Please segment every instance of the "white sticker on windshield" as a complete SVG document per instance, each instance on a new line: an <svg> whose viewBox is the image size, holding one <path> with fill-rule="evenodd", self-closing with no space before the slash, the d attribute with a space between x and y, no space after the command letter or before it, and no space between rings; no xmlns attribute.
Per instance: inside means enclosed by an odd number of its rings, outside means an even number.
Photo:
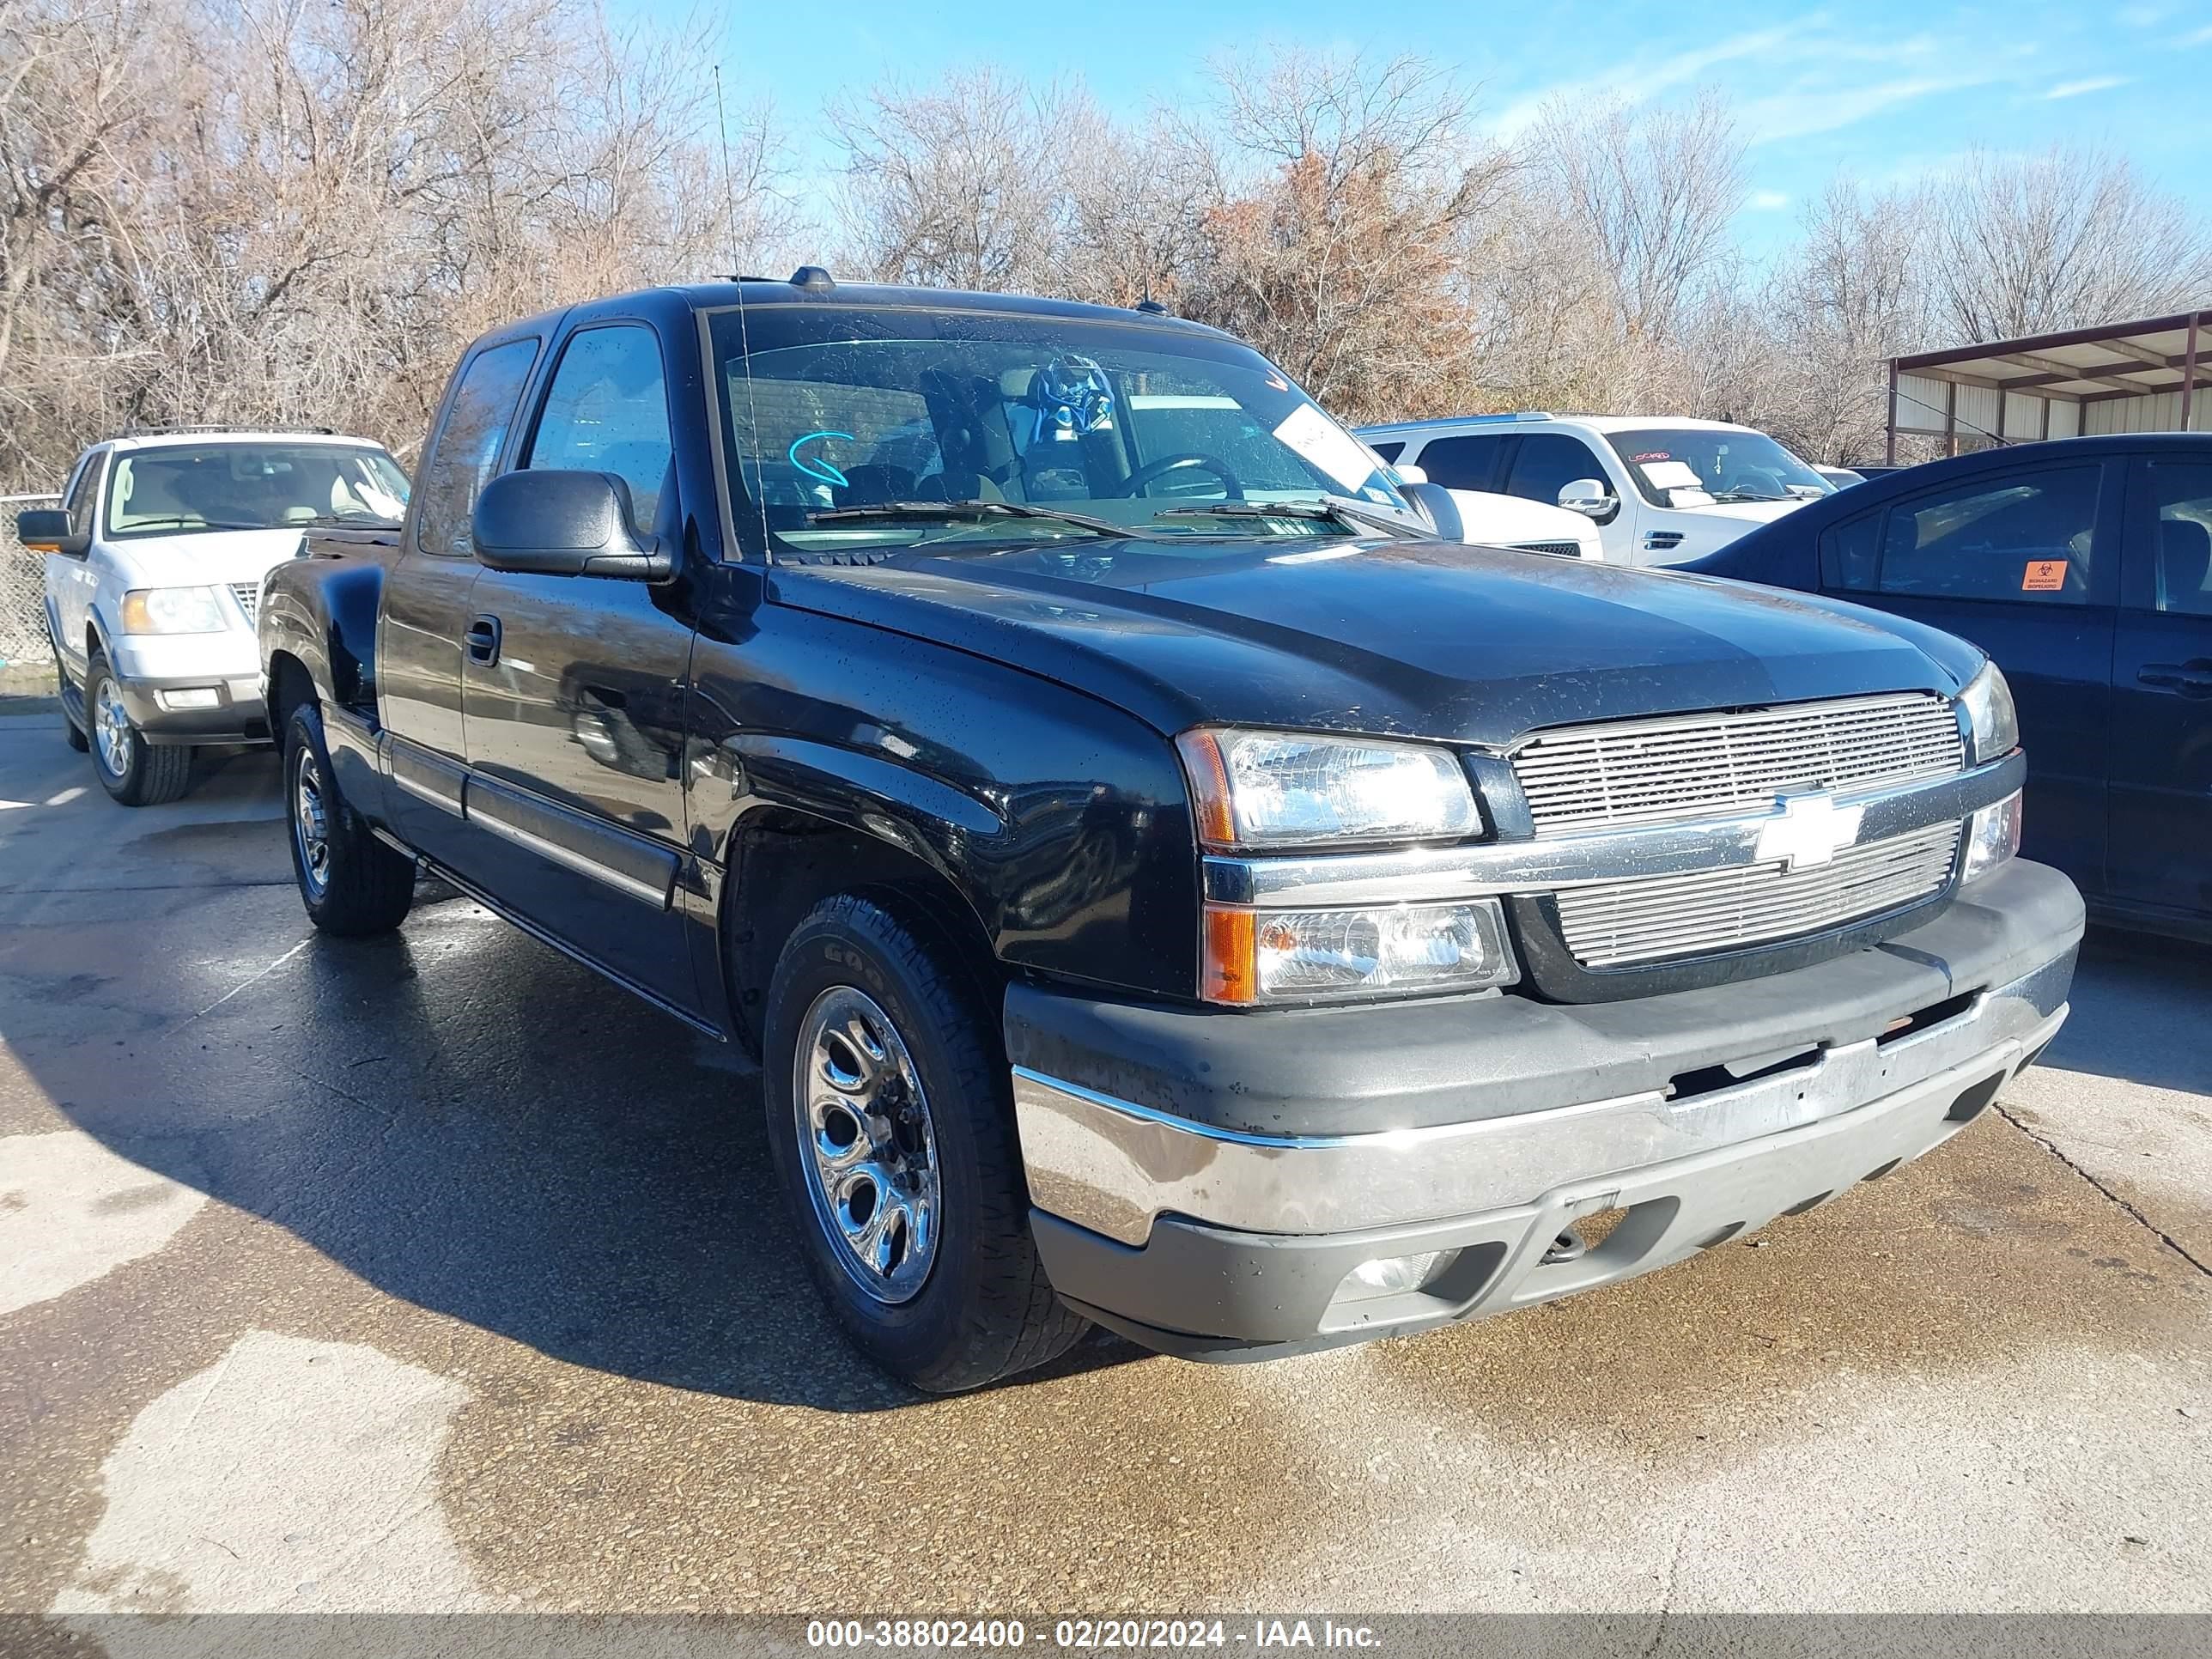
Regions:
<svg viewBox="0 0 2212 1659"><path fill-rule="evenodd" d="M1701 488L1701 481L1694 469L1686 462L1670 459L1643 462L1642 469L1652 487L1662 489Z"/></svg>
<svg viewBox="0 0 2212 1659"><path fill-rule="evenodd" d="M1348 490L1358 490L1375 469L1374 460L1358 441L1324 415L1315 404L1304 403L1273 430L1276 437Z"/></svg>

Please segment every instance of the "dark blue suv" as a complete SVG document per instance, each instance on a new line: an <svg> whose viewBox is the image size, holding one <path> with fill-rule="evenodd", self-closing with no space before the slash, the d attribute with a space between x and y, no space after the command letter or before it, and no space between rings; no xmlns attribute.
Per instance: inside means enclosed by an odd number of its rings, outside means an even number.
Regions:
<svg viewBox="0 0 2212 1659"><path fill-rule="evenodd" d="M2100 918L2151 931L2212 939L2212 435L2179 433L2092 437L2002 447L1899 471L1814 502L1686 568L1848 599L1942 628L1986 649L2012 684L2029 763L2025 851L2069 872Z"/></svg>

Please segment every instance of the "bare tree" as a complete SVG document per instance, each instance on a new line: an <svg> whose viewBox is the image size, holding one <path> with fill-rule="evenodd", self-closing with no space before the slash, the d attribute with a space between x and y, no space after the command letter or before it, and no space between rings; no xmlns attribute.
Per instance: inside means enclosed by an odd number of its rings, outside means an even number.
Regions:
<svg viewBox="0 0 2212 1659"><path fill-rule="evenodd" d="M2202 300L2212 288L2212 246L2178 200L2149 186L2127 161L2094 150L2058 147L2025 159L1978 152L1936 192L1932 260L1941 324L1954 335L1974 340L2006 337L2168 312Z"/></svg>
<svg viewBox="0 0 2212 1659"><path fill-rule="evenodd" d="M844 158L843 227L858 264L876 279L986 290L1043 288L1051 279L1053 251L1061 228L1065 187L1060 163L1070 128L1097 125L1099 119L1083 96L1057 88L1030 89L985 70L954 76L938 87L918 92L889 82L830 111L830 127Z"/></svg>
<svg viewBox="0 0 2212 1659"><path fill-rule="evenodd" d="M1404 56L1377 64L1358 58L1283 52L1252 68L1228 60L1214 66L1221 90L1213 131L1182 126L1181 174L1202 192L1195 241L1179 286L1188 313L1244 336L1284 365L1317 398L1350 418L1379 418L1389 413L1441 412L1456 399L1474 339L1468 297L1456 281L1455 259L1474 222L1498 196L1510 161L1467 135L1468 100L1433 64Z"/></svg>

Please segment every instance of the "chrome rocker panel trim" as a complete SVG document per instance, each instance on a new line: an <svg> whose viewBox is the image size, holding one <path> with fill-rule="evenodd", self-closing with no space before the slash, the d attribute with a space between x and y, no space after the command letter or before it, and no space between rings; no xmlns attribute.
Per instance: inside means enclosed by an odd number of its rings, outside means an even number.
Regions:
<svg viewBox="0 0 2212 1659"><path fill-rule="evenodd" d="M1871 1038L1826 1050L1816 1062L1674 1103L1660 1090L1484 1121L1355 1135L1273 1136L1214 1129L1017 1066L1012 1083L1028 1184L1036 1207L1128 1245L1144 1244L1157 1217L1167 1212L1224 1228L1271 1234L1326 1233L1433 1220L1529 1202L1560 1185L1721 1149L1838 1116L1980 1059L2009 1051L2008 1069L2032 1055L2063 1021L2071 951L2008 984L1979 993L1960 1014L1885 1043Z"/></svg>
<svg viewBox="0 0 2212 1659"><path fill-rule="evenodd" d="M1756 865L1761 832L1778 814L1771 812L1593 831L1540 839L1386 852L1275 858L1209 857L1204 861L1206 896L1212 902L1264 908L1303 908L1452 899L1541 891L1653 876ZM1861 810L1855 846L1880 841L1947 820L1960 819L2020 790L2027 776L2023 755L2015 752L1944 778L1833 797L1836 806Z"/></svg>

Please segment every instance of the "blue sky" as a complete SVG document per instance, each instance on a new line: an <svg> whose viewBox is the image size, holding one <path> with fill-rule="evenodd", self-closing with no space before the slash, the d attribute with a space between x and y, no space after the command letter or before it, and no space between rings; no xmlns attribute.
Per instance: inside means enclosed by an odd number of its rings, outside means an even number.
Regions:
<svg viewBox="0 0 2212 1659"><path fill-rule="evenodd" d="M1910 179L1951 166L1971 147L2033 151L2060 140L2101 144L2129 156L2160 183L2212 217L2212 0L2147 0L2115 6L2027 3L1964 9L1886 0L1820 7L1420 0L1366 8L1310 0L1122 0L1109 4L997 0L741 3L720 13L732 97L770 95L803 161L822 155L813 117L824 99L893 75L923 82L951 68L982 64L1042 80L1079 77L1110 108L1135 114L1156 101L1183 104L1205 96L1204 64L1211 55L1273 41L1387 54L1413 50L1452 67L1480 89L1480 117L1493 131L1510 132L1553 94L1684 99L1711 85L1730 95L1749 147L1750 199L1736 228L1747 251L1763 254L1792 234L1796 210L1840 166L1875 184ZM616 9L679 17L691 0L611 0Z"/></svg>

